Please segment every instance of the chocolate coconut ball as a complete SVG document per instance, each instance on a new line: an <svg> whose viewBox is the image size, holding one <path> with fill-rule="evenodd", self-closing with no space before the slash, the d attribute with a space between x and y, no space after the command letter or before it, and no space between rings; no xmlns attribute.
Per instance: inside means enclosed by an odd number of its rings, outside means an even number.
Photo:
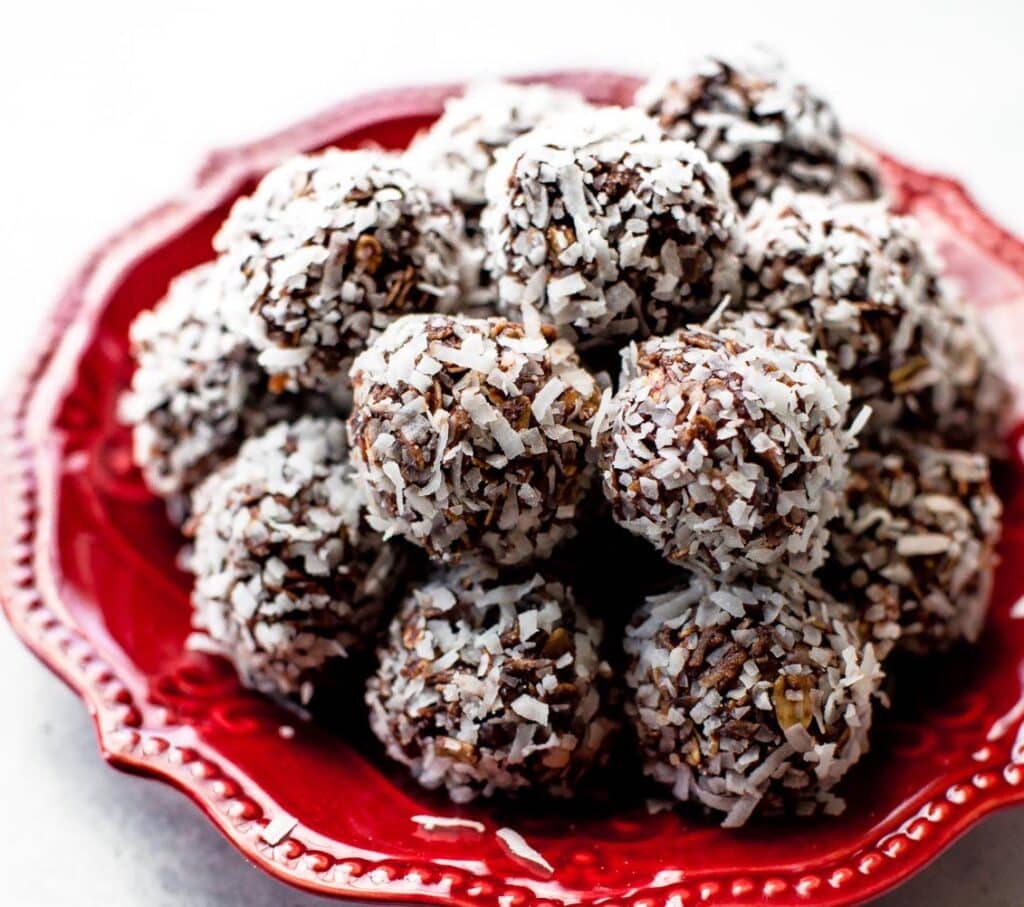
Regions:
<svg viewBox="0 0 1024 907"><path fill-rule="evenodd" d="M492 568L471 564L440 575L410 595L391 624L386 645L379 652L379 667L366 688L371 725L390 757L407 766L420 784L431 789L444 786L453 800L460 803L482 796L525 790L568 796L586 770L604 758L614 722L603 713L603 697L610 670L599 654L603 629L577 606L568 587L536 575L524 582L503 582Z"/></svg>
<svg viewBox="0 0 1024 907"><path fill-rule="evenodd" d="M808 574L824 562L830 519L839 511L851 435L846 430L849 393L820 357L808 351L802 334L764 330L744 321L732 327L714 333L695 327L628 349L618 392L597 416L594 431L600 451L604 493L619 524L648 540L671 561L724 576L778 564Z"/></svg>
<svg viewBox="0 0 1024 907"><path fill-rule="evenodd" d="M228 329L223 322L225 283L222 271L214 264L205 264L184 273L172 282L165 298L152 310L141 312L131 326L131 348L137 364L130 388L120 403L120 418L132 427L133 456L149 489L168 500L172 517L181 522L187 510L188 491L234 453L244 438L260 432L277 419L292 418L306 409L328 409L332 403L327 396L270 393L267 377L258 364L256 352L244 338Z"/></svg>
<svg viewBox="0 0 1024 907"><path fill-rule="evenodd" d="M458 309L482 318L496 313L497 290L484 267L485 249L480 221L486 200L485 179L498 154L513 141L543 121L591 109L579 94L540 84L524 85L501 82L488 82L469 86L463 94L447 101L442 116L413 142L405 156L405 161L417 177L441 188L461 208L465 223L465 239L462 249L462 294Z"/></svg>
<svg viewBox="0 0 1024 907"><path fill-rule="evenodd" d="M1007 406L1007 389L992 345L972 315L941 280L941 266L912 219L891 215L880 204L831 204L819 197L780 192L770 201L755 206L747 220L747 250L744 270L748 306L770 324L796 324L812 336L814 347L825 351L841 379L851 386L855 410L867 403L873 411L869 429L875 434L897 425L940 431L950 442L987 449L997 448Z"/></svg>
<svg viewBox="0 0 1024 907"><path fill-rule="evenodd" d="M488 181L489 208L484 219L490 266L502 302L513 318L530 305L572 339L614 342L658 334L707 316L721 299L738 291L739 224L724 171L691 143L622 138L611 130L541 128L513 144L492 171Z"/></svg>
<svg viewBox="0 0 1024 907"><path fill-rule="evenodd" d="M591 423L600 401L600 390L567 341L555 339L551 328L537 323L527 327L500 318L482 319L442 315L416 315L396 320L355 362L352 372L354 404L348 427L353 460L368 496L369 524L387 535L400 535L421 546L435 559L456 562L466 553L476 553L502 564L515 564L549 556L555 545L573 532L579 505L592 475L586 461Z"/></svg>
<svg viewBox="0 0 1024 907"><path fill-rule="evenodd" d="M759 581L724 584L694 578L675 592L649 597L626 632L625 647L629 657L627 711L637 733L647 775L672 788L674 796L724 814L723 827L739 827L756 811L836 812L844 805L828 792L867 750L873 698L882 677L871 645L863 646L846 608L806 588L790 573L763 585Z"/></svg>
<svg viewBox="0 0 1024 907"><path fill-rule="evenodd" d="M656 77L638 90L634 103L656 118L671 138L692 141L728 170L733 195L743 211L781 185L805 192L829 193L841 198L861 200L880 196L881 181L870 155L845 140L835 113L829 104L791 76L776 60L729 61L711 57L698 61L688 74Z"/></svg>
<svg viewBox="0 0 1024 907"><path fill-rule="evenodd" d="M267 693L289 696L308 702L315 689L348 654L371 645L383 611L394 595L401 576L401 555L361 520L363 502L347 460L344 423L338 420L303 418L293 423L280 423L242 446L236 459L222 467L193 493L193 515L186 529L193 540L188 566L196 577L193 595L193 626L234 663L244 684Z"/></svg>
<svg viewBox="0 0 1024 907"><path fill-rule="evenodd" d="M320 154L293 158L269 173L251 196L239 200L213 242L232 267L237 285L232 296L232 321L260 351L260 363L285 387L317 387L343 376L374 330L403 313L446 309L458 295L459 271L458 248L463 229L461 214L445 199L426 190L409 175L397 157L378 152L330 150Z"/></svg>
<svg viewBox="0 0 1024 907"><path fill-rule="evenodd" d="M864 449L852 454L846 506L841 519L832 525L832 557L825 579L837 597L856 606L884 652L898 638L900 647L920 653L944 649L960 639L975 643L982 629L991 594L1001 522L1001 502L991 486L988 459L982 454L929 446L906 439L886 450Z"/></svg>
<svg viewBox="0 0 1024 907"><path fill-rule="evenodd" d="M907 402L910 413L904 421L913 429L925 432L938 432L946 446L978 450L998 459L1007 454L1007 438L1014 418L1014 400L1004 361L975 309L950 284L942 283L937 301L940 314L926 322L928 332L940 338L929 343L945 354L934 371L935 380L919 398L911 397Z"/></svg>

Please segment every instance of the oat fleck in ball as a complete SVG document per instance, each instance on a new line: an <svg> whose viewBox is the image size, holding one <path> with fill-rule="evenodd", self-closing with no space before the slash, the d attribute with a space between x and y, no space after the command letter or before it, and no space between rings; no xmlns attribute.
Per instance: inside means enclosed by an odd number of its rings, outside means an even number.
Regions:
<svg viewBox="0 0 1024 907"><path fill-rule="evenodd" d="M395 593L402 571L401 555L361 521L362 501L347 460L344 424L338 420L303 418L291 424L280 423L243 445L237 457L201 485L193 495L193 515L186 530L193 540L188 566L196 577L193 595L193 626L233 661L244 683L266 693L297 697L306 703L317 686L346 655L371 645L383 611Z"/></svg>
<svg viewBox="0 0 1024 907"><path fill-rule="evenodd" d="M174 279L165 298L152 310L142 311L131 326L131 351L137 363L130 388L120 403L120 417L132 427L134 460L141 469L147 488L167 499L173 518L183 520L189 490L234 453L244 438L260 432L273 420L295 417L302 409L328 403L305 395L272 394L251 344L225 326L223 319L224 275L215 264L204 264Z"/></svg>
<svg viewBox="0 0 1024 907"><path fill-rule="evenodd" d="M294 158L267 174L252 195L238 201L214 242L234 270L237 287L232 297L232 322L245 332L260 351L260 361L282 387L319 386L345 374L354 356L364 347L372 331L405 312L444 310L458 295L459 268L458 247L462 232L462 218L447 199L428 192L409 175L397 157L378 152L330 150L321 154Z"/></svg>
<svg viewBox="0 0 1024 907"><path fill-rule="evenodd" d="M726 575L777 564L808 574L819 567L825 558L829 520L837 513L844 483L850 437L846 430L849 394L820 357L809 353L802 334L767 330L742 322L715 333L695 327L628 349L618 392L598 415L595 430L600 451L604 493L619 524L652 542L667 558L689 568Z"/></svg>
<svg viewBox="0 0 1024 907"><path fill-rule="evenodd" d="M390 626L387 644L379 651L379 666L367 689L371 726L391 757L409 767L417 782L430 789L444 786L455 803L498 792L531 791L568 797L585 771L603 760L614 723L604 712L604 692L611 671L599 654L603 629L575 604L569 588L536 575L524 582L502 581L493 569L472 564L439 575L409 596Z"/></svg>
<svg viewBox="0 0 1024 907"><path fill-rule="evenodd" d="M694 142L729 171L733 196L744 211L760 197L769 195L780 185L807 192L828 193L855 201L879 196L881 184L876 167L867 154L844 139L837 117L829 104L787 73L776 60L730 61L709 57L698 62L688 74L663 76L651 80L638 91L634 102L659 121L670 137Z"/></svg>
<svg viewBox="0 0 1024 907"><path fill-rule="evenodd" d="M997 448L1007 407L1007 388L991 343L970 311L941 280L941 266L912 219L891 215L880 204L862 203L831 204L819 197L780 192L770 201L755 206L748 219L745 271L747 305L769 323L797 325L811 334L816 347L825 351L842 380L851 385L855 407L866 403L874 410L869 424L873 433L898 425L939 431L952 443L991 450Z"/></svg>
<svg viewBox="0 0 1024 907"><path fill-rule="evenodd" d="M385 534L404 536L441 561L458 561L465 553L476 553L506 565L548 556L557 543L573 534L578 507L592 477L586 461L591 423L600 401L600 390L567 341L555 339L551 328L538 323L528 328L501 318L475 319L462 316L418 315L397 320L356 361L353 368L354 405L349 424L353 461L367 490L370 523Z"/></svg>
<svg viewBox="0 0 1024 907"><path fill-rule="evenodd" d="M792 573L766 584L744 580L733 585L695 579L677 590L648 598L626 633L625 647L630 659L626 678L630 693L625 706L638 734L646 774L671 787L675 797L724 814L724 827L742 826L754 811L838 812L844 804L828 792L867 750L873 699L882 676L871 646L864 646L850 621L850 611L825 597L805 589Z"/></svg>
<svg viewBox="0 0 1024 907"><path fill-rule="evenodd" d="M500 301L515 318L525 305L535 307L567 336L584 341L618 342L664 332L707 316L721 299L738 291L739 223L724 171L691 143L659 141L651 127L639 142L628 131L562 124L554 130L540 129L511 145L489 176L485 227L491 273L498 285ZM605 108L605 121L627 115ZM628 120L634 122L638 113L631 111Z"/></svg>
<svg viewBox="0 0 1024 907"><path fill-rule="evenodd" d="M825 576L836 595L857 607L877 638L889 646L899 636L898 646L919 653L940 650L959 640L975 642L981 633L991 594L1001 522L1001 502L991 486L988 460L983 454L933 447L906 439L887 450L862 449L851 456L851 476L843 518L834 524L831 545L833 556Z"/></svg>

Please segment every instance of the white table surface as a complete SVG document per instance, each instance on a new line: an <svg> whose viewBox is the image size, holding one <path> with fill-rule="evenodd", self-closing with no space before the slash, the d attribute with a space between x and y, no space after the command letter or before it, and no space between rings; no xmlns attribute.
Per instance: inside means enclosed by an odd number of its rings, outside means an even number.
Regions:
<svg viewBox="0 0 1024 907"><path fill-rule="evenodd" d="M352 93L392 85L578 66L647 70L701 50L764 42L776 48L837 104L845 123L912 161L962 177L986 208L1011 228L1024 233L1024 106L1020 94L1019 42L1024 32L1024 6L1016 2L928 3L642 3L398 3L277 3L263 8L251 2L189 4L21 3L0 26L0 265L3 275L0 372L12 367L71 269L98 239L183 184L206 150L267 132ZM100 761L85 709L26 653L4 623L0 627L0 689L5 697L0 734L1 901L13 905L298 905L322 901L293 892L246 864L183 797L172 790L114 772ZM908 885L879 903L894 905L1018 905L1024 901L1024 810L987 820Z"/></svg>

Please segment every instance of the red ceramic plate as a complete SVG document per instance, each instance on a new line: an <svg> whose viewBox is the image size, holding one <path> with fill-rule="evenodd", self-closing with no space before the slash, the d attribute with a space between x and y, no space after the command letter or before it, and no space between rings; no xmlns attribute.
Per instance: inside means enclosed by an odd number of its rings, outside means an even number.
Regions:
<svg viewBox="0 0 1024 907"><path fill-rule="evenodd" d="M989 630L978 647L932 664L900 665L894 710L880 718L874 751L842 787L850 806L844 817L797 823L762 822L731 833L698 816L648 812L640 796L618 797L590 810L561 807L516 810L491 804L461 810L411 786L358 729L343 735L309 725L242 689L224 663L183 650L189 622L188 579L173 566L179 540L131 466L127 433L115 421L115 401L131 375L126 333L134 314L158 301L171 277L210 256L210 238L233 200L284 155L331 144L401 146L438 112L451 87L396 91L348 102L269 139L214 154L188 190L123 231L95 253L57 304L33 358L6 395L0 503L0 590L8 617L23 640L82 696L95 719L100 746L111 765L172 783L185 792L250 860L281 879L311 891L340 896L465 905L546 905L571 902L629 904L850 904L881 893L918 870L987 812L1024 799L1024 624L1012 618L1024 586L1024 466L1015 459L1002 478L1007 514L1002 563ZM896 205L921 217L944 251L952 270L1005 339L1024 330L1024 246L981 215L957 183L885 163ZM551 77L600 101L623 101L636 83L622 76L575 72ZM549 875L513 857L493 834L502 825L516 828L554 867ZM423 813L466 816L484 824L482 834L426 834L410 818Z"/></svg>

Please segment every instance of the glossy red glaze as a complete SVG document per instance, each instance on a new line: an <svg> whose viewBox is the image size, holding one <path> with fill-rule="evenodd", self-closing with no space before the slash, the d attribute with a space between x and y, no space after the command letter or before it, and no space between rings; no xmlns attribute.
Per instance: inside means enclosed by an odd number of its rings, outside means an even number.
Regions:
<svg viewBox="0 0 1024 907"><path fill-rule="evenodd" d="M1009 613L1024 591L1024 471L1016 455L1003 480L1008 524L992 616L981 646L932 664L899 664L895 711L880 718L874 753L842 786L850 808L841 819L761 823L730 833L699 817L668 812L651 816L634 793L593 808L483 805L458 809L408 783L402 771L385 763L357 720L345 736L309 725L240 687L226 664L182 649L188 629L188 579L173 567L179 540L131 466L127 434L115 420L115 401L129 378L126 330L135 313L156 303L173 274L210 257L210 238L232 201L283 155L332 144L401 146L437 113L451 87L387 92L346 103L269 139L214 154L188 189L105 244L71 283L49 320L35 353L5 396L0 474L0 590L8 617L23 640L82 696L94 714L101 749L112 765L170 782L187 793L247 858L285 881L313 891L341 896L470 905L534 905L605 900L617 904L849 904L879 893L918 870L959 834L995 808L1024 799L1024 626ZM1020 331L1024 313L1012 305L1024 297L1024 246L986 219L953 181L909 170L890 160L885 167L897 206L920 216L941 245L954 272L1004 336ZM627 77L577 72L549 77L602 101L624 100L635 83ZM502 825L514 826L555 867L550 877L510 857L493 834ZM484 823L486 833L425 833L409 817L423 813L461 815Z"/></svg>

